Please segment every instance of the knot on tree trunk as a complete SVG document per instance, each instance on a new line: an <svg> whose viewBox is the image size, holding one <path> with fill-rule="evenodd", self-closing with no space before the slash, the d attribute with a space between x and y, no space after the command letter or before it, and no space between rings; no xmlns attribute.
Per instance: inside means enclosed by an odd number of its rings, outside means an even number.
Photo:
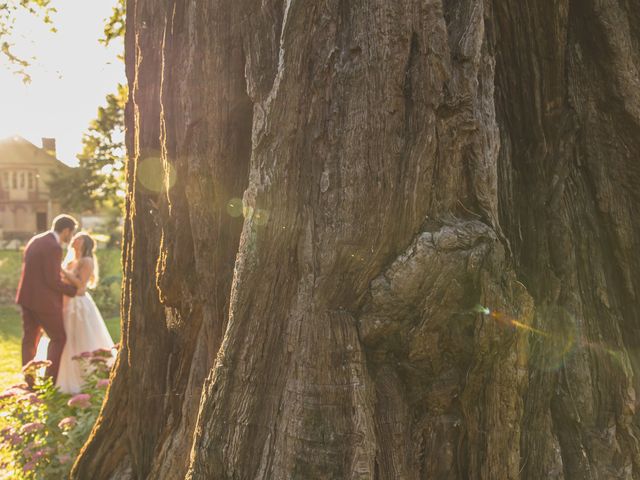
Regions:
<svg viewBox="0 0 640 480"><path fill-rule="evenodd" d="M517 400L526 386L527 344L526 329L533 318L533 303L524 286L516 280L505 255L505 250L494 230L482 221L457 219L446 223L437 229L419 233L409 247L372 281L368 298L357 321L360 338L365 347L371 376L376 387L377 440L379 445L386 445L377 458L382 478L411 478L418 474L423 478L484 478L490 472L500 471L504 478L515 478L519 467L518 427L522 413L522 404ZM513 435L496 435L500 428L512 429ZM523 325L523 334L517 334L516 325ZM405 450L411 444L411 453Z"/></svg>
<svg viewBox="0 0 640 480"><path fill-rule="evenodd" d="M485 223L475 220L447 224L438 230L421 232L405 252L398 256L387 269L371 282L370 295L358 320L361 339L369 347L375 350L394 350L394 338L411 339L411 345L404 345L400 348L414 358L422 357L429 348L429 340L425 337L420 342L420 337L452 321L459 321L479 302L478 287L478 273L488 254L496 247L500 248L494 231Z"/></svg>

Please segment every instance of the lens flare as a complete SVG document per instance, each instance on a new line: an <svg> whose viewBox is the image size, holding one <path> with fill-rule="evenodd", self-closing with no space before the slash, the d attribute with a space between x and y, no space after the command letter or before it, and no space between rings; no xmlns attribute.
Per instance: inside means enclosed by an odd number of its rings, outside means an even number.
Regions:
<svg viewBox="0 0 640 480"><path fill-rule="evenodd" d="M472 309L473 312L482 314L486 315L490 315L491 311L489 308L483 306L478 304Z"/></svg>
<svg viewBox="0 0 640 480"><path fill-rule="evenodd" d="M168 190L175 185L176 179L176 173L175 169L171 164L163 162L161 158L157 157L148 157L139 161L136 170L137 178L140 184L146 189L153 192L160 192L164 190Z"/></svg>
<svg viewBox="0 0 640 480"><path fill-rule="evenodd" d="M232 217L235 218L242 216L243 212L243 204L240 198L235 197L230 199L227 203L226 208L227 213Z"/></svg>
<svg viewBox="0 0 640 480"><path fill-rule="evenodd" d="M489 309L489 308L478 304L472 309L475 313L479 313L494 319L502 324L520 329L543 336L548 336L548 333L519 321L501 312Z"/></svg>
<svg viewBox="0 0 640 480"><path fill-rule="evenodd" d="M241 212L245 219L252 219L255 224L259 226L265 226L269 222L270 216L270 211L263 209L259 208L255 208L251 206L246 206L241 203L240 202Z"/></svg>
<svg viewBox="0 0 640 480"><path fill-rule="evenodd" d="M269 220L269 215L270 217L269 211L262 209L256 209L253 218L255 221L257 225L263 226L267 224Z"/></svg>
<svg viewBox="0 0 640 480"><path fill-rule="evenodd" d="M571 354L578 348L587 349L599 353L604 353L620 364L624 369L625 361L623 353L598 343L594 343L581 338L577 330L577 323L571 314L561 307L542 307L537 316L543 320L546 330L535 328L509 316L501 312L493 310L481 305L476 305L472 311L486 316L503 325L526 331L534 334L531 349L530 361L533 366L542 370L554 370L564 365Z"/></svg>
<svg viewBox="0 0 640 480"><path fill-rule="evenodd" d="M513 319L512 318L511 323L516 327L543 336L547 337L548 335L547 333L543 331L530 326Z"/></svg>

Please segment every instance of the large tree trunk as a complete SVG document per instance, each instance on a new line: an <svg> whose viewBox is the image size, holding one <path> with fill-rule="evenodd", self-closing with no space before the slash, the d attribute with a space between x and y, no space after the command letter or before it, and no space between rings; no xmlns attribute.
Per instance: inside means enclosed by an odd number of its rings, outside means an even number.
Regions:
<svg viewBox="0 0 640 480"><path fill-rule="evenodd" d="M128 0L126 66L132 94L127 116L129 156L122 351L101 417L71 474L76 479L427 479L587 479L640 478L640 445L637 398L639 366L640 214L640 3L630 0L263 0L212 1Z"/></svg>

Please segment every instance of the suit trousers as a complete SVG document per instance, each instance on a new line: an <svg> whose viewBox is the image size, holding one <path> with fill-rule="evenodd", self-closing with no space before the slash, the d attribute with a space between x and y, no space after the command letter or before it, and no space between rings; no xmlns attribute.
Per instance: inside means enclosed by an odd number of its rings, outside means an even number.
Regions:
<svg viewBox="0 0 640 480"><path fill-rule="evenodd" d="M38 312L28 309L23 306L22 309L23 331L22 348L22 364L25 365L35 357L38 343L42 334L43 329L50 338L47 359L51 361L51 365L47 369L46 374L52 377L54 384L57 379L61 356L66 342L66 336L64 328L63 315L63 311ZM31 384L33 379L27 378L27 382Z"/></svg>

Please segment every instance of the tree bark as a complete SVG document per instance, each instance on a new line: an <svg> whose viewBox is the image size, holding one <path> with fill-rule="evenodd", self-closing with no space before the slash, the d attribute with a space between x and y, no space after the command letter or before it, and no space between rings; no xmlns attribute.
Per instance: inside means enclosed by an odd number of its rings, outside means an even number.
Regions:
<svg viewBox="0 0 640 480"><path fill-rule="evenodd" d="M640 4L627 0L349 0L250 0L199 2L128 0L126 55L131 96L127 113L129 155L122 349L103 411L72 472L72 478L194 479L581 479L640 478L638 407L640 257L640 208Z"/></svg>

